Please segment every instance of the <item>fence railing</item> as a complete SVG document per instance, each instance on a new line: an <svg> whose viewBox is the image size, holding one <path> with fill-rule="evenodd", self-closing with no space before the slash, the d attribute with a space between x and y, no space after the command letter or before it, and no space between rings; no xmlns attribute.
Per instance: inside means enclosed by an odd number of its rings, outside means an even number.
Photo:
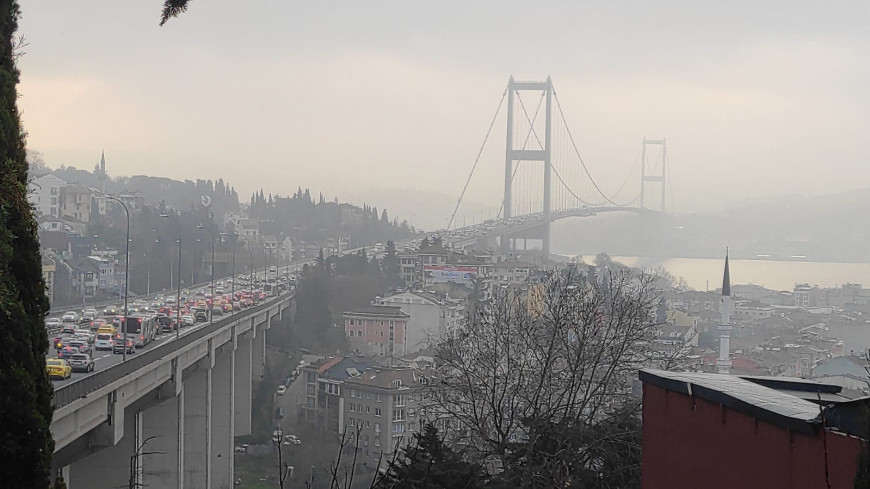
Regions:
<svg viewBox="0 0 870 489"><path fill-rule="evenodd" d="M255 315L281 302L293 299L296 291L291 291L266 300L255 306L204 326L175 340L159 344L154 347L132 356L128 356L127 360L102 370L98 371L55 390L53 396L53 405L55 410L69 404L78 399L85 397L96 390L112 383L154 362L172 354L202 339L240 319Z"/></svg>

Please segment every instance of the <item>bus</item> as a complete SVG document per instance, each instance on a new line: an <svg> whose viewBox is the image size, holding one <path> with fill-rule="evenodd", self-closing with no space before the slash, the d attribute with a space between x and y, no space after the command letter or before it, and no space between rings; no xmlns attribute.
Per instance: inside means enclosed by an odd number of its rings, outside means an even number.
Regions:
<svg viewBox="0 0 870 489"><path fill-rule="evenodd" d="M129 316L125 322L124 328L126 328L128 339L132 339L137 349L145 346L156 337L158 327L154 316L149 316L137 315L135 316Z"/></svg>

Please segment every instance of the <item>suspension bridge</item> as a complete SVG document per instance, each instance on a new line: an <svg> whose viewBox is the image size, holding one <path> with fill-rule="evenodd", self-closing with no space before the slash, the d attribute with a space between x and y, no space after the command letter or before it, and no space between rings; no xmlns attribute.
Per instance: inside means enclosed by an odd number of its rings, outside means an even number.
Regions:
<svg viewBox="0 0 870 489"><path fill-rule="evenodd" d="M496 110L446 229L453 229L458 212L501 112L506 105L506 122L503 198L488 236L498 236L502 250L516 249L517 240L541 240L544 257L550 254L550 223L561 218L586 216L609 212L666 213L666 191L669 187L668 161L666 139L644 139L626 176L615 192L609 193L597 182L583 158L574 135L568 125L563 108L550 77L543 81L517 81L511 76ZM632 181L638 182L639 186L628 185Z"/></svg>

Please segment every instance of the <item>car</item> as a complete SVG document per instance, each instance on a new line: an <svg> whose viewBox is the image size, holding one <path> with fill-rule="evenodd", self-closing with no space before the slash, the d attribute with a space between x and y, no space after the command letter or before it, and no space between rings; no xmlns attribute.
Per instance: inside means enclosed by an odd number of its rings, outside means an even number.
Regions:
<svg viewBox="0 0 870 489"><path fill-rule="evenodd" d="M78 349L66 344L57 350L57 358L62 359L67 359L71 357L71 356L80 352Z"/></svg>
<svg viewBox="0 0 870 489"><path fill-rule="evenodd" d="M99 314L98 313L96 309L92 307L88 307L83 310L82 315L82 321L87 320L89 321L97 318Z"/></svg>
<svg viewBox="0 0 870 489"><path fill-rule="evenodd" d="M194 316L196 321L201 322L207 322L208 320L208 314L204 311L201 310L196 312Z"/></svg>
<svg viewBox="0 0 870 489"><path fill-rule="evenodd" d="M70 378L72 373L72 368L66 360L59 358L55 358L51 359L46 359L46 365L47 373L51 379L59 379L64 380Z"/></svg>
<svg viewBox="0 0 870 489"><path fill-rule="evenodd" d="M70 357L69 362L72 372L93 372L95 367L94 361L92 360L91 356L87 354L79 353L80 354L75 354Z"/></svg>
<svg viewBox="0 0 870 489"><path fill-rule="evenodd" d="M64 322L62 327L61 332L65 334L74 334L77 328L75 323L71 323L67 322L65 324Z"/></svg>
<svg viewBox="0 0 870 489"><path fill-rule="evenodd" d="M62 321L58 318L49 318L45 320L45 325L47 329L55 329L61 327Z"/></svg>
<svg viewBox="0 0 870 489"><path fill-rule="evenodd" d="M186 315L181 316L181 318L183 326L191 326L195 324L196 320L194 316L190 314L186 314Z"/></svg>
<svg viewBox="0 0 870 489"><path fill-rule="evenodd" d="M235 446L234 451L237 453L247 453L247 450L250 445L248 444L240 444L242 445Z"/></svg>
<svg viewBox="0 0 870 489"><path fill-rule="evenodd" d="M98 333L93 347L97 350L112 350L114 343L113 334L107 333Z"/></svg>
<svg viewBox="0 0 870 489"><path fill-rule="evenodd" d="M170 296L165 299L164 304L169 305L177 304L176 303L178 298Z"/></svg>
<svg viewBox="0 0 870 489"><path fill-rule="evenodd" d="M277 268L274 266L270 266L269 268L269 272L273 273L277 272Z"/></svg>
<svg viewBox="0 0 870 489"><path fill-rule="evenodd" d="M77 352L91 355L93 352L93 347L86 341L74 340L68 341L68 346L69 346L78 350Z"/></svg>
<svg viewBox="0 0 870 489"><path fill-rule="evenodd" d="M285 394L286 390L286 386L282 384L283 385L279 385L277 389L277 394L282 396Z"/></svg>
<svg viewBox="0 0 870 489"><path fill-rule="evenodd" d="M284 444L300 445L302 444L301 440L295 435L289 434L285 436L285 440Z"/></svg>
<svg viewBox="0 0 870 489"><path fill-rule="evenodd" d="M112 347L113 354L119 354L124 353L125 350L123 345L125 341L121 340L119 341L115 341ZM136 354L136 349L134 344L132 340L128 339L126 343L126 352L132 354Z"/></svg>
<svg viewBox="0 0 870 489"><path fill-rule="evenodd" d="M77 329L74 333L75 339L80 339L89 343L94 343L95 338L93 334L90 329Z"/></svg>
<svg viewBox="0 0 870 489"><path fill-rule="evenodd" d="M107 316L113 316L118 315L120 314L120 310L115 306L108 306L103 310L103 314Z"/></svg>
<svg viewBox="0 0 870 489"><path fill-rule="evenodd" d="M79 320L79 314L74 311L68 311L62 315L61 321L64 322L78 322Z"/></svg>

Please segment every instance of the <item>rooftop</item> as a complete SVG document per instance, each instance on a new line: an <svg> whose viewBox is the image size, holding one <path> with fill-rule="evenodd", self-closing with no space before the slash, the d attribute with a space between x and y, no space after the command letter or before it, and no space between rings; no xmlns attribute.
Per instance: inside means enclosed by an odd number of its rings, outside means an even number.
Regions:
<svg viewBox="0 0 870 489"><path fill-rule="evenodd" d="M409 315L402 312L400 307L396 306L374 305L370 305L343 312L347 315L382 316L384 317L405 318L411 317Z"/></svg>
<svg viewBox="0 0 870 489"><path fill-rule="evenodd" d="M736 376L706 373L672 372L644 368L639 374L640 380L660 388L717 403L734 410L781 427L805 433L811 433L825 421L824 426L854 434L855 420L843 413L861 411L848 406L870 403L870 398L849 399L843 395L839 386L815 382L803 379L784 377ZM834 413L838 414L836 422L831 418Z"/></svg>

